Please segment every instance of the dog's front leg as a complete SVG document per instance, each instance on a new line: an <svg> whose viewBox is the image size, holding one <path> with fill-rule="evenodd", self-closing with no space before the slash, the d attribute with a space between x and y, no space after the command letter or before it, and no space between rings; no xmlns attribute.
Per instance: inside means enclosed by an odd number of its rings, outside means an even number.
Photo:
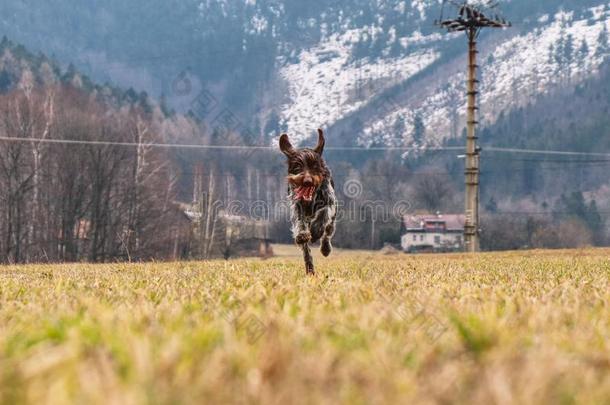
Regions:
<svg viewBox="0 0 610 405"><path fill-rule="evenodd" d="M321 243L320 250L323 256L328 257L332 251L331 240L335 232L336 209L334 205L330 205L326 210L324 215L323 230L323 235L321 239Z"/></svg>
<svg viewBox="0 0 610 405"><path fill-rule="evenodd" d="M320 250L323 256L327 257L331 254L332 250L331 240L335 232L335 226L337 211L337 202L332 182L328 187L327 198L327 206L324 213L323 220L323 234L321 240L321 245Z"/></svg>
<svg viewBox="0 0 610 405"><path fill-rule="evenodd" d="M294 239L296 244L301 245L309 243L311 239L311 233L309 227L309 222L306 218L305 215L300 206L295 204L292 208L291 213L292 231Z"/></svg>
<svg viewBox="0 0 610 405"><path fill-rule="evenodd" d="M306 273L309 275L315 275L314 265L313 263L313 259L311 255L311 251L308 243L301 244L301 246L303 253L303 255L306 269Z"/></svg>
<svg viewBox="0 0 610 405"><path fill-rule="evenodd" d="M293 236L296 244L300 246L303 252L304 261L305 263L306 273L311 275L315 274L313 262L309 245L311 239L310 224L300 206L295 204L292 208L291 214L292 230Z"/></svg>

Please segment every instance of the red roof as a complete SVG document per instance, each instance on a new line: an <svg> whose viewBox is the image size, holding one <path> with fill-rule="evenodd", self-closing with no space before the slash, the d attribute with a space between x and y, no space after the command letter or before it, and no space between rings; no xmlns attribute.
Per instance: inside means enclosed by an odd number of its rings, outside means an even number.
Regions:
<svg viewBox="0 0 610 405"><path fill-rule="evenodd" d="M405 215L403 218L403 224L408 231L423 231L432 228L442 228L447 231L463 231L465 222L465 215L461 214L435 215L430 214L426 215Z"/></svg>

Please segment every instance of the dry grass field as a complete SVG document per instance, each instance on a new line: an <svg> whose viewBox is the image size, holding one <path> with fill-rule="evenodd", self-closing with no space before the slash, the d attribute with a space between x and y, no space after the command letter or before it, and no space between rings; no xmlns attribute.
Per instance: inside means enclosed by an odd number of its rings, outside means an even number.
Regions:
<svg viewBox="0 0 610 405"><path fill-rule="evenodd" d="M276 248L279 257L272 259L157 264L39 265L0 268L0 403L105 403L113 404L168 403L320 404L477 403L482 404L567 403L610 403L610 250L597 250L461 255L408 256L341 252L330 260L316 257L318 276L306 278L301 261L292 249Z"/></svg>

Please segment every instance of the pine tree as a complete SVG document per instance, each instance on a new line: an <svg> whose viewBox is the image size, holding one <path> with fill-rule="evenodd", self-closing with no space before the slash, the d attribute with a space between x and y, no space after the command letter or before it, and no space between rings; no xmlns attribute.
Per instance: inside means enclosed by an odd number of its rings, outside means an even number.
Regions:
<svg viewBox="0 0 610 405"><path fill-rule="evenodd" d="M416 113L414 120L414 127L413 134L412 139L413 137L413 142L418 145L422 145L424 140L425 134L425 127L421 113Z"/></svg>
<svg viewBox="0 0 610 405"><path fill-rule="evenodd" d="M557 44L554 48L555 52L553 57L554 63L558 65L558 68L560 71L563 65L563 57L564 53L563 50L565 39L563 35L558 38Z"/></svg>
<svg viewBox="0 0 610 405"><path fill-rule="evenodd" d="M557 40L557 44L554 48L553 60L555 64L555 73L561 76L564 70L565 64L565 52L564 50L566 42L565 30L562 26L559 39Z"/></svg>
<svg viewBox="0 0 610 405"><path fill-rule="evenodd" d="M404 52L404 51L403 47L398 38L397 37L391 45L390 52L390 56L393 57L397 57L401 56Z"/></svg>
<svg viewBox="0 0 610 405"><path fill-rule="evenodd" d="M9 49L11 46L12 48L12 43L8 40L6 36L3 36L1 41L0 42L0 52L2 52L6 49Z"/></svg>
<svg viewBox="0 0 610 405"><path fill-rule="evenodd" d="M548 59L547 63L549 64L551 68L553 73L553 77L551 77L551 81L554 82L556 81L556 76L559 70L559 68L557 64L557 58L556 60L557 53L556 48L554 44L550 44L549 48Z"/></svg>
<svg viewBox="0 0 610 405"><path fill-rule="evenodd" d="M281 131L280 123L280 119L277 113L274 110L269 117L266 123L264 130L264 135L263 133L264 138L263 140L265 144L268 144L268 141L273 137L278 135Z"/></svg>
<svg viewBox="0 0 610 405"><path fill-rule="evenodd" d="M604 242L603 239L604 222L598 210L596 201L594 198L590 203L587 211L586 218L586 222L593 234L595 244L600 245Z"/></svg>
<svg viewBox="0 0 610 405"><path fill-rule="evenodd" d="M572 63L574 59L574 39L572 34L568 34L566 38L563 47L562 51L563 53L562 57L564 64L564 68L567 80L570 81L572 72Z"/></svg>
<svg viewBox="0 0 610 405"><path fill-rule="evenodd" d="M401 145L402 143L406 127L405 120L403 116L399 115L396 119L393 130L397 145Z"/></svg>
<svg viewBox="0 0 610 405"><path fill-rule="evenodd" d="M490 213L497 213L498 211L498 207L497 203L493 197L492 196L485 206L486 211Z"/></svg>
<svg viewBox="0 0 610 405"><path fill-rule="evenodd" d="M607 26L604 23L604 28L600 33L597 40L597 47L596 51L595 56L604 60L608 56L609 46L609 39Z"/></svg>
<svg viewBox="0 0 610 405"><path fill-rule="evenodd" d="M587 62L589 54L589 47L587 42L584 38L578 50L577 55L577 65L581 74L585 75L586 74L588 69Z"/></svg>
<svg viewBox="0 0 610 405"><path fill-rule="evenodd" d="M354 59L356 60L364 58L369 55L369 51L372 45L371 36L365 33L361 36L359 40L356 44L353 50L352 54Z"/></svg>
<svg viewBox="0 0 610 405"><path fill-rule="evenodd" d="M370 48L370 55L373 59L377 59L381 57L383 51L386 46L385 38L382 34L378 34L374 40L373 41Z"/></svg>
<svg viewBox="0 0 610 405"><path fill-rule="evenodd" d="M597 19L593 10L588 10L587 24L590 26L594 26L596 24L597 20Z"/></svg>

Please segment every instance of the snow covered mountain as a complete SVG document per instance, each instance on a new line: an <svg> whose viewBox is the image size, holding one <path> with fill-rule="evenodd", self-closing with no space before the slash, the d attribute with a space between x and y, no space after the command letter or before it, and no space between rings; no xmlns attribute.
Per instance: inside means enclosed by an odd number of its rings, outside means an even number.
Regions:
<svg viewBox="0 0 610 405"><path fill-rule="evenodd" d="M76 6L69 0L40 3L35 9L24 7L21 0L8 0L0 3L0 33L30 49L52 55L66 66L73 61L76 68L96 80L147 92L182 112L194 107L202 93L220 110L229 110L250 133L268 142L283 130L302 140L312 134L319 125L326 125L337 141L345 144L434 145L461 134L464 123L466 44L463 35L445 33L433 23L442 14L451 18L456 9L445 0L180 0L82 1ZM530 103L557 87L573 86L594 73L608 53L607 32L610 22L610 2L606 0L500 0L502 14L515 24L509 30L487 30L480 37L481 123L490 125L501 112ZM201 118L212 127L216 112ZM469 0L487 6L488 0Z"/></svg>
<svg viewBox="0 0 610 405"><path fill-rule="evenodd" d="M358 127L358 144L409 145L413 143L414 125L419 116L425 127L425 145L437 145L448 138L458 136L465 124L465 97L466 65L465 52L454 53L456 48L466 49L464 34L443 34L436 32L425 36L416 30L409 36L397 39L406 47L404 54L392 57L353 59L353 52L358 43L353 39L374 34L374 29L362 29L331 35L314 46L302 51L294 63L283 63L280 69L281 76L289 85L289 97L282 105L282 124L296 134L309 134L318 122L341 130ZM537 96L550 92L558 86L574 85L595 73L603 59L608 56L607 30L610 25L610 3L577 10L563 10L537 16L536 20L516 24L514 28L482 36L480 47L480 121L484 124L491 124L501 112L533 102ZM423 2L412 2L411 7L420 9L423 15L432 8ZM442 57L444 53L453 53L452 57ZM411 51L410 44L419 45Z"/></svg>
<svg viewBox="0 0 610 405"><path fill-rule="evenodd" d="M330 125L366 106L373 96L412 77L431 65L440 55L433 49L419 50L399 58L384 58L373 60L351 60L350 48L355 45L350 39L358 36L357 32L350 31L344 34L335 34L315 47L301 52L297 63L285 64L280 70L281 77L288 83L289 97L282 106L282 125L298 135L308 134L316 123Z"/></svg>

